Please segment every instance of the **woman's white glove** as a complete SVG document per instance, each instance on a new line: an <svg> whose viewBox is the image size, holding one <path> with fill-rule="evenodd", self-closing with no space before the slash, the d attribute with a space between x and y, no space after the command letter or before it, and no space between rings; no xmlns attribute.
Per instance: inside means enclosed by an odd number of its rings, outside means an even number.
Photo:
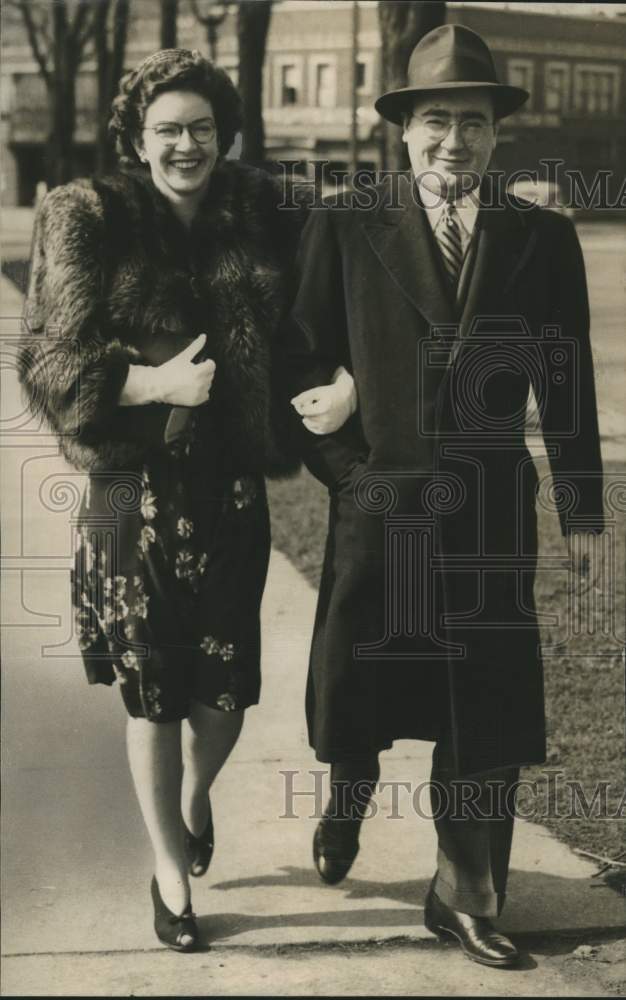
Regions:
<svg viewBox="0 0 626 1000"><path fill-rule="evenodd" d="M353 378L344 367L339 367L334 373L332 383L304 391L292 399L291 403L302 418L304 426L314 434L323 435L336 432L357 409L357 395Z"/></svg>
<svg viewBox="0 0 626 1000"><path fill-rule="evenodd" d="M206 334L201 334L182 351L166 362L158 366L129 365L128 377L121 394L119 402L120 406L142 405L153 402L192 407L205 403L208 399L216 368L215 362L210 359L193 364L193 359L206 344Z"/></svg>

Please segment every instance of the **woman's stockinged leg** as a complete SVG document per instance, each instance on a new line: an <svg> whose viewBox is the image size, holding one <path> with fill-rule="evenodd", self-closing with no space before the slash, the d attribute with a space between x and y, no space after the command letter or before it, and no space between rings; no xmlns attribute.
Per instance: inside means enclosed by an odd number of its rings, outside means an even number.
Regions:
<svg viewBox="0 0 626 1000"><path fill-rule="evenodd" d="M196 701L192 701L189 716L182 724L182 745L184 769L183 773L181 806L184 823L193 835L200 836L204 833L209 817L208 791L236 743L242 728L244 717L244 711L224 712L208 707Z"/></svg>
<svg viewBox="0 0 626 1000"><path fill-rule="evenodd" d="M154 723L142 718L128 718L127 745L130 768L139 804L155 855L155 873L163 901L174 914L182 913L189 901L189 889L180 806L182 770L180 722Z"/></svg>

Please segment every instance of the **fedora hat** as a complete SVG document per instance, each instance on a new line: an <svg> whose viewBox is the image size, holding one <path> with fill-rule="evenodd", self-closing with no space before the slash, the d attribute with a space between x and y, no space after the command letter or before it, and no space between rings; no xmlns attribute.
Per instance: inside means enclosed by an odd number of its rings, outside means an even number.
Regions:
<svg viewBox="0 0 626 1000"><path fill-rule="evenodd" d="M462 25L452 24L438 27L424 35L414 48L409 61L406 87L384 93L374 104L380 115L392 123L401 125L403 113L411 109L414 99L427 92L447 91L456 89L483 88L493 94L496 118L501 118L514 112L529 98L528 92L521 88L503 84L498 81L492 56L487 45L480 35Z"/></svg>

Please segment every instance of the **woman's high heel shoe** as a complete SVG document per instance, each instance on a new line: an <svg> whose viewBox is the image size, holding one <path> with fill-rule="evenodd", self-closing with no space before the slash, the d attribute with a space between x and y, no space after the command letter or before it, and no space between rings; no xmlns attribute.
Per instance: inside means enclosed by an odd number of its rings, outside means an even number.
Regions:
<svg viewBox="0 0 626 1000"><path fill-rule="evenodd" d="M214 849L214 835L211 806L209 801L209 818L203 834L198 837L192 834L189 830L185 829L185 846L189 863L188 873L194 877L200 877L206 873L212 858Z"/></svg>
<svg viewBox="0 0 626 1000"><path fill-rule="evenodd" d="M161 897L157 879L153 876L151 884L151 892L154 908L154 926L156 934L160 941L169 948L177 951L188 952L195 950L198 940L198 930L194 914L189 903L181 915L176 915L170 911L163 901Z"/></svg>

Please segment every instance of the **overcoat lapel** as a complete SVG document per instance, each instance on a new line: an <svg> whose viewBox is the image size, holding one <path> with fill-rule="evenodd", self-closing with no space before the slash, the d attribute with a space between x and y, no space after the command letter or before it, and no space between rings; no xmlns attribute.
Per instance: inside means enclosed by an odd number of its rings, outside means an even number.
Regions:
<svg viewBox="0 0 626 1000"><path fill-rule="evenodd" d="M402 207L381 207L374 221L365 221L363 226L368 242L382 265L407 298L431 325L450 324L454 322L454 309L444 282L442 271L437 265L432 235L426 214L411 193L407 193Z"/></svg>
<svg viewBox="0 0 626 1000"><path fill-rule="evenodd" d="M508 206L504 208L481 209L477 221L477 244L474 265L460 322L461 339L471 334L472 323L476 317L490 315L499 311L498 302L510 295L510 291L520 273L532 254L537 236L526 223L523 213Z"/></svg>

